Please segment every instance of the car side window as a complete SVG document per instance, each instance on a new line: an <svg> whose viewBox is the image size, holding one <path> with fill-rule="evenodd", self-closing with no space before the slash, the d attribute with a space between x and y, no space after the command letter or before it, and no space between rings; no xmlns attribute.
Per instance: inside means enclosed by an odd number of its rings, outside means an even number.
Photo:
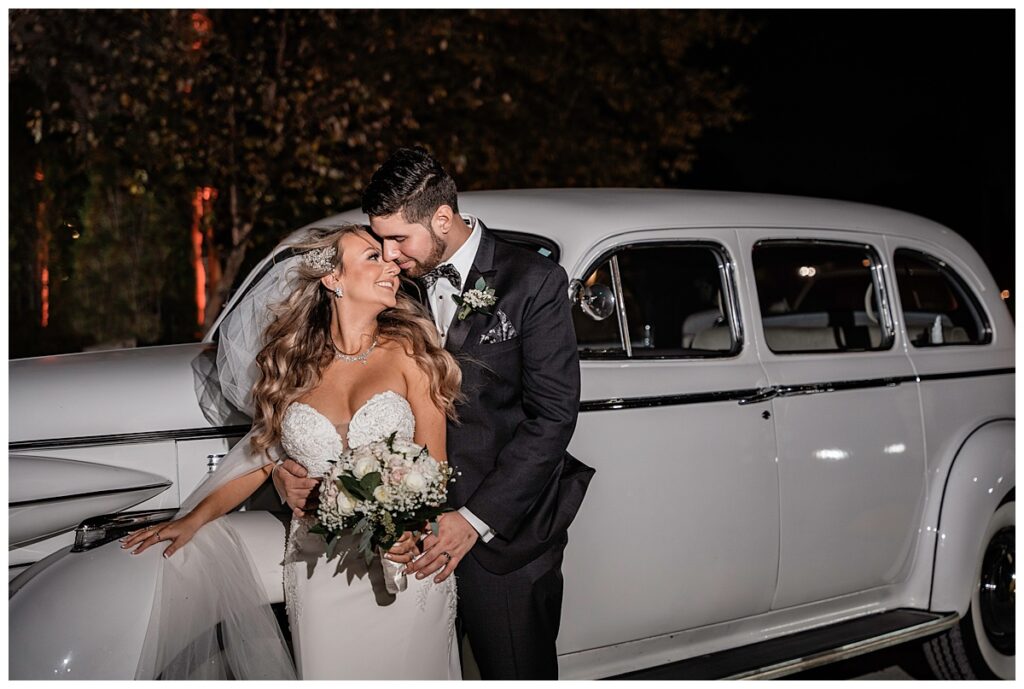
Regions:
<svg viewBox="0 0 1024 689"><path fill-rule="evenodd" d="M915 347L974 344L985 344L991 341L991 330L977 299L959 275L946 262L922 252L906 249L900 249L895 252L894 263L903 316L910 342Z"/></svg>
<svg viewBox="0 0 1024 689"><path fill-rule="evenodd" d="M599 263L582 282L592 296L611 295L614 308L608 317L597 321L578 303L574 309L574 319L581 356L623 358L686 358L731 355L738 349L737 331L732 325L732 286L726 270L728 263L723 250L713 244L640 244L623 247ZM622 337L622 332L628 332L628 341Z"/></svg>
<svg viewBox="0 0 1024 689"><path fill-rule="evenodd" d="M816 241L778 240L758 242L753 249L753 266L763 329L767 345L774 353L796 353L871 351L890 349L895 337L879 261L873 248L867 245Z"/></svg>

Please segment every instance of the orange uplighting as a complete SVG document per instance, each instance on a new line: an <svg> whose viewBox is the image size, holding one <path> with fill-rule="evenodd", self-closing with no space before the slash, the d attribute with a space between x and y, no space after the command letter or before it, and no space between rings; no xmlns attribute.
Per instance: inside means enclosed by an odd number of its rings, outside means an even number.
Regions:
<svg viewBox="0 0 1024 689"><path fill-rule="evenodd" d="M1010 295L1010 291L1008 290L1002 290L1000 294L1000 299L1005 300L1009 299Z"/></svg>
<svg viewBox="0 0 1024 689"><path fill-rule="evenodd" d="M49 319L49 298L50 294L49 281L49 251L50 231L46 220L47 208L45 201L39 201L37 205L35 221L37 235L36 244L36 270L40 280L39 286L40 302L40 325L47 328ZM37 167L36 177L42 176L42 169Z"/></svg>
<svg viewBox="0 0 1024 689"><path fill-rule="evenodd" d="M39 167L34 173L34 177L35 181L40 182L44 181L45 177L43 170Z"/></svg>
<svg viewBox="0 0 1024 689"><path fill-rule="evenodd" d="M44 266L41 275L41 294L42 298L41 321L42 327L47 327L49 315L48 307L49 287L49 273L48 268Z"/></svg>
<svg viewBox="0 0 1024 689"><path fill-rule="evenodd" d="M193 200L193 221L190 235L191 239L196 280L195 287L195 298L197 309L197 322L199 326L204 325L207 300L206 292L208 276L206 266L203 259L203 245L204 237L203 218L209 211L209 203L217 197L217 189L210 187L196 188ZM208 240L208 244L212 244L212 233ZM211 253L214 247L210 246ZM216 279L216 275L211 276Z"/></svg>
<svg viewBox="0 0 1024 689"><path fill-rule="evenodd" d="M195 271L195 297L197 309L197 323L202 326L205 320L206 292L205 288L206 282L205 270L202 259L202 248L203 234L201 228L201 222L205 211L203 202L202 189L197 189L194 197L193 204L194 213L191 234L191 239L193 251L193 260Z"/></svg>
<svg viewBox="0 0 1024 689"><path fill-rule="evenodd" d="M191 18L192 26L196 33L203 35L209 32L211 25L209 18L201 12L192 12ZM197 51L202 48L203 42L201 39L193 42L191 46L193 51Z"/></svg>
<svg viewBox="0 0 1024 689"><path fill-rule="evenodd" d="M201 12L192 12L191 17L193 28L196 32L202 34L207 33L210 29L211 23L208 17Z"/></svg>

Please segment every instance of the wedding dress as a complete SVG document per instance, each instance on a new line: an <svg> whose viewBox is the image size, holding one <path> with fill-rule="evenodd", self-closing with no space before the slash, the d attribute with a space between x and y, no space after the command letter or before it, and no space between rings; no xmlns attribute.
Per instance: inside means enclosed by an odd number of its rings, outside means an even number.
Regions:
<svg viewBox="0 0 1024 689"><path fill-rule="evenodd" d="M380 561L366 562L359 553L355 536L345 536L336 556L328 561L324 537L309 532L313 516L292 519L284 560L285 597L298 674L303 679L390 679L441 680L461 678L455 635L456 596L454 575L437 585L430 576L420 580L408 577L408 588L394 596L386 591ZM352 417L346 428L339 428L312 406L294 402L283 417L281 442L286 455L304 465L311 477L323 476L344 448L343 435L350 447L358 447L394 434L412 440L416 423L408 400L392 390L373 395Z"/></svg>
<svg viewBox="0 0 1024 689"><path fill-rule="evenodd" d="M293 519L283 556L285 593L298 676L308 679L460 679L459 659L454 630L456 611L455 576L438 585L430 579L408 578L408 588L394 597L386 592L379 560L366 564L352 539L342 543L339 556L327 561L323 537L307 532L312 519ZM137 679L234 679L295 680L296 670L247 546L226 517L206 523L174 557L161 559L150 617L136 675ZM344 447L342 437L328 419L311 407L297 402L288 409L282 427L282 442L271 447L271 459L290 456L304 464L312 475L322 475ZM374 396L355 413L343 433L354 448L395 433L412 439L416 420L406 399L390 390ZM184 516L209 495L236 478L264 466L269 460L261 453L251 453L248 434L223 459L220 467L184 501L177 517ZM289 450L282 456L282 443Z"/></svg>

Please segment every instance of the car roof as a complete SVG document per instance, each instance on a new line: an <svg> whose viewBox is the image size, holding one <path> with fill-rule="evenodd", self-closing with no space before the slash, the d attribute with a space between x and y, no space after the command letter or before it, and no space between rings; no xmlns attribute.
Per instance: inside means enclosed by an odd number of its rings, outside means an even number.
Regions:
<svg viewBox="0 0 1024 689"><path fill-rule="evenodd" d="M589 243L596 235L634 229L701 227L763 228L768 227L845 229L905 236L940 242L956 234L940 224L909 213L884 207L838 200L758 193L663 189L585 189L568 188L464 192L459 194L460 210L481 217L488 226L527 231L558 239L572 240L581 234ZM360 211L350 211L328 219L366 221Z"/></svg>

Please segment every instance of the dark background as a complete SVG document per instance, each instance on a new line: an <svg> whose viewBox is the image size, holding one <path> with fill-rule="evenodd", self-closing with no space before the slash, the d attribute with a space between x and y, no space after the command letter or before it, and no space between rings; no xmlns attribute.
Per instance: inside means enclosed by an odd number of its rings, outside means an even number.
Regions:
<svg viewBox="0 0 1024 689"><path fill-rule="evenodd" d="M737 76L749 89L750 120L729 133L712 132L700 144L700 156L689 179L693 187L818 196L882 205L918 214L944 224L969 240L985 260L1001 289L1011 289L1014 281L1014 11L980 11L835 11L777 11L745 14L762 25L753 47L737 57Z"/></svg>
<svg viewBox="0 0 1024 689"><path fill-rule="evenodd" d="M1014 11L960 11L450 11L120 11L12 11L10 105L10 354L12 358L109 346L161 344L199 339L232 285L290 229L358 203L362 183L395 146L420 142L443 160L463 190L531 186L657 186L779 193L842 199L894 207L939 221L966 237L985 259L1001 289L1014 288ZM196 189L216 189L200 215L209 307L205 324L195 321L195 262L190 243ZM41 326L41 269L46 265L48 324Z"/></svg>

